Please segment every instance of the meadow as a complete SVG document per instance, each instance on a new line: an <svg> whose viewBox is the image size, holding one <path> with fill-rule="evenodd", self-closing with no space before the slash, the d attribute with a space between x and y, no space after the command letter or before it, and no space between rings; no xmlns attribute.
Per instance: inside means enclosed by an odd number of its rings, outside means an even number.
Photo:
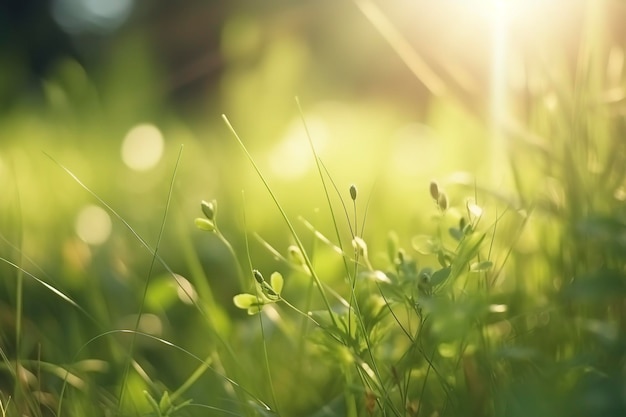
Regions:
<svg viewBox="0 0 626 417"><path fill-rule="evenodd" d="M24 94L0 112L0 416L381 416L426 417L461 416L626 416L626 151L624 43L619 31L626 12L619 1L536 2L466 6L452 0L407 11L411 2L356 1L232 13L221 27L219 53L225 64L216 81L179 107L142 28L126 28L115 37L96 71L70 58L60 59L32 94Z"/></svg>

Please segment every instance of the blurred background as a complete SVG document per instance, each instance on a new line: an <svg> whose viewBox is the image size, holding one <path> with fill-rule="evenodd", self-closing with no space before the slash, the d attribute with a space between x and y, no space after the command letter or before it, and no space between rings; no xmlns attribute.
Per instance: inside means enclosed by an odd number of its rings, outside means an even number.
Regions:
<svg viewBox="0 0 626 417"><path fill-rule="evenodd" d="M576 90L582 57L599 55L604 66L597 101L610 104L612 112L623 112L622 80L625 6L623 1L554 0L550 1L280 0L255 1L5 0L0 5L0 255L73 297L107 328L132 327L152 257L122 222L80 183L113 208L152 248L157 244L174 172L173 195L159 249L160 257L197 292L213 297L214 313L246 318L232 306L232 296L241 291L232 257L218 238L195 229L193 219L201 215L199 201L217 199L219 228L233 245L244 271L248 264L244 236L248 234L253 265L268 274L281 266L254 235L258 235L283 254L292 240L270 197L220 115L226 114L309 246L314 238L298 219L301 215L329 237L334 232L306 130L344 201L351 183L359 187L358 214L366 239L395 230L406 247L414 234L428 232L434 208L427 191L431 178L448 188L452 206L462 204L475 185L499 191L505 199L516 193L509 157L517 148L516 138L538 140L527 127L569 110L567 92ZM76 312L33 281L26 280L23 355L33 357L41 340L47 340L45 352L58 363L72 360L75 350L63 350L68 335L77 347L98 331L71 316ZM192 336L202 318L195 314L161 265L156 265L148 295L146 331L173 340L190 349L203 347L208 341ZM0 309L6 354L12 352L16 268L3 264ZM543 186L537 160L519 155L522 171L529 171L523 191L530 195ZM327 280L341 282L340 262L327 267ZM371 252L384 251L385 239L371 240ZM347 222L339 209L340 226L348 237ZM330 199L339 208L339 197L333 192Z"/></svg>
<svg viewBox="0 0 626 417"><path fill-rule="evenodd" d="M220 117L226 113L291 214L308 217L326 205L295 98L299 98L310 135L331 176L345 196L350 183L359 185L363 202L369 197L371 228L419 228L419 209L428 202L425 186L432 177L441 180L452 172L466 172L483 184L501 186L507 168L506 142L499 127L511 113L523 124L532 116L527 106L539 96L550 107L558 98L548 83L551 71L568 78L576 64L583 18L592 8L582 1L510 2L448 0L436 3L402 0L378 3L367 1L189 1L182 4L163 1L4 1L0 15L0 100L3 202L21 216L24 252L58 259L67 239L86 243L90 251L110 244L123 231L118 222L89 217L92 230L113 228L94 242L81 236L77 228L81 210L95 201L45 154L65 166L149 240L154 243L179 149L183 146L170 223L195 216L199 200L217 198L225 230L235 242L240 239L244 206L248 213L249 230L280 241L285 234L270 219L276 218L269 197ZM604 22L603 36L619 41L621 27ZM608 7L621 10L621 2L605 2ZM617 14L602 9L608 19Z"/></svg>

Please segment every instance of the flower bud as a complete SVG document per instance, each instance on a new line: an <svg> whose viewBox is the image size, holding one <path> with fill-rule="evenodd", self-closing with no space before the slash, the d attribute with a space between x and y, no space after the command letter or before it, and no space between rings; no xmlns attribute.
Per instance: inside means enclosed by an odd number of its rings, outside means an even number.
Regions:
<svg viewBox="0 0 626 417"><path fill-rule="evenodd" d="M447 195L444 192L440 192L437 199L437 203L440 209L443 211L447 210L448 206L448 199Z"/></svg>
<svg viewBox="0 0 626 417"><path fill-rule="evenodd" d="M295 245L290 245L288 248L288 252L289 258L292 262L298 265L304 265L306 264L305 259L299 247Z"/></svg>
<svg viewBox="0 0 626 417"><path fill-rule="evenodd" d="M355 201L357 197L357 189L355 185L353 184L352 184L349 189L350 195L352 200Z"/></svg>
<svg viewBox="0 0 626 417"><path fill-rule="evenodd" d="M262 275L258 270L254 269L253 271L253 275L256 281L260 284L262 284L264 281L264 279Z"/></svg>
<svg viewBox="0 0 626 417"><path fill-rule="evenodd" d="M432 180L430 183L429 189L431 197L436 201L438 201L439 195L439 187L436 181Z"/></svg>
<svg viewBox="0 0 626 417"><path fill-rule="evenodd" d="M210 202L208 202L204 200L202 200L201 205L202 212L203 212L207 219L213 221L215 217L216 209L216 201L214 200Z"/></svg>

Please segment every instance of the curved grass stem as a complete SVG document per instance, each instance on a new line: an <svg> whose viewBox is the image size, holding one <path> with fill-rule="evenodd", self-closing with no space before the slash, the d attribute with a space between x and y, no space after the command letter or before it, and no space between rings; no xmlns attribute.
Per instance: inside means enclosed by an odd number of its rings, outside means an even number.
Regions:
<svg viewBox="0 0 626 417"><path fill-rule="evenodd" d="M332 322L335 327L337 326L337 319L324 290L322 283L314 269L311 261L303 245L292 224L264 176L260 170L243 142L230 122L226 115L222 115L222 118L244 152L273 200L297 245L301 252L302 252L305 263L311 272L311 276L315 282L324 304L330 315Z"/></svg>

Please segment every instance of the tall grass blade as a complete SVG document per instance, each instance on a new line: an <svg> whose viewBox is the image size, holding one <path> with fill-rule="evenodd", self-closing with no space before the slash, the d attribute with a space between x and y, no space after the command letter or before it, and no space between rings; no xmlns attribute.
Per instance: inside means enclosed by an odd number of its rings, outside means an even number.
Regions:
<svg viewBox="0 0 626 417"><path fill-rule="evenodd" d="M171 179L162 220L156 243L151 261L144 285L143 293L141 299L139 308L133 330L137 331L139 328L141 317L144 309L146 297L157 257L158 252L163 235L172 197L176 176L182 155L183 147L181 144ZM123 374L118 403L118 414L121 410L123 405L124 395L126 388L127 380L135 345L136 333L133 333L131 339L128 351L128 357Z"/></svg>
<svg viewBox="0 0 626 417"><path fill-rule="evenodd" d="M298 247L302 253L306 264L309 269L316 284L319 292L332 321L333 324L336 328L337 324L335 314L325 293L322 283L314 269L310 259L303 245L292 224L271 188L249 152L237 133L226 116L225 114L221 116L249 160L271 197L279 211L285 223L289 229Z"/></svg>

